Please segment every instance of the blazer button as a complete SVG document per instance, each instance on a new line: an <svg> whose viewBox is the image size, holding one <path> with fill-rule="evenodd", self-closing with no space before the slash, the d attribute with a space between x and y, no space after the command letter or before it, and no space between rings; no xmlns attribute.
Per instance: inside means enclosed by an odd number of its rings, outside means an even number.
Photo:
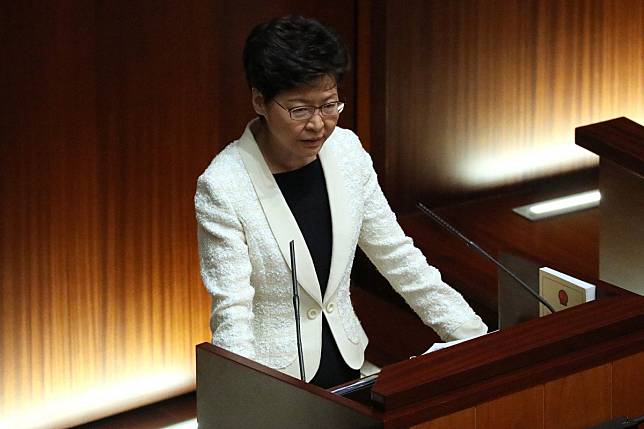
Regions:
<svg viewBox="0 0 644 429"><path fill-rule="evenodd" d="M328 304L327 303L326 309L328 313L333 313L335 306L333 302L332 302Z"/></svg>
<svg viewBox="0 0 644 429"><path fill-rule="evenodd" d="M312 320L316 318L318 315L318 310L312 308L307 311L307 317Z"/></svg>

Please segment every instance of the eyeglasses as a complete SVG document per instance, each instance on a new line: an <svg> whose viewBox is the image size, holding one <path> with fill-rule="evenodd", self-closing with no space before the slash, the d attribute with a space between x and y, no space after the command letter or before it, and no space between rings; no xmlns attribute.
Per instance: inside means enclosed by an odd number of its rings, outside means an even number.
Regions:
<svg viewBox="0 0 644 429"><path fill-rule="evenodd" d="M338 115L344 110L345 103L340 101L336 101L324 104L320 106L300 106L289 109L281 105L278 101L274 99L275 103L283 109L287 111L292 120L300 121L309 120L319 111L322 116L333 116Z"/></svg>

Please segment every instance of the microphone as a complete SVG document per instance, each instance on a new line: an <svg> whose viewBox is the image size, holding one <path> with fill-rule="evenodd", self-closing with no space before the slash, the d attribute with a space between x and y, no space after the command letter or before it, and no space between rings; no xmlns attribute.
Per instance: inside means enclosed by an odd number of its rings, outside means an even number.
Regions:
<svg viewBox="0 0 644 429"><path fill-rule="evenodd" d="M422 203L418 202L417 205L421 212L433 220L446 230L455 235L465 242L468 246L472 248L492 262L499 268L505 272L528 292L543 304L553 314L555 311L551 304L541 296L533 290L524 282L520 279L512 272L487 252L475 243L466 237L452 226L433 212Z"/></svg>
<svg viewBox="0 0 644 429"><path fill-rule="evenodd" d="M296 264L295 255L295 250L294 239L290 243L290 254L292 273L293 301L295 316L297 342L299 362L300 376L301 380L306 382L302 345L301 330L300 319L299 300L299 296L297 282Z"/></svg>

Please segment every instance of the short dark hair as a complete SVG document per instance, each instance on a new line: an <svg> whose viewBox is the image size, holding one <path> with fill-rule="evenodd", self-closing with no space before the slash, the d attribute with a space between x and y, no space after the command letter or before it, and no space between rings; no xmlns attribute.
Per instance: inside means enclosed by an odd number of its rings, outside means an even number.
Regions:
<svg viewBox="0 0 644 429"><path fill-rule="evenodd" d="M282 91L313 82L317 78L327 75L334 78L338 85L349 68L349 58L347 50L339 35L335 31L315 20L299 16L285 16L257 25L251 32L246 41L243 53L243 61L249 87L258 89L268 102Z"/></svg>

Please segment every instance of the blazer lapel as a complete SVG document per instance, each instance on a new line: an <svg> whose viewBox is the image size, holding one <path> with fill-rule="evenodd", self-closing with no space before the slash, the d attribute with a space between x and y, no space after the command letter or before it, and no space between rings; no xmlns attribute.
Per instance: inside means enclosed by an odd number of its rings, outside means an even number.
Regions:
<svg viewBox="0 0 644 429"><path fill-rule="evenodd" d="M344 274L348 262L352 255L351 241L352 233L352 224L349 198L346 189L342 172L338 164L337 155L331 148L332 142L327 141L318 155L323 167L329 200L332 222L332 258L328 284L325 293L324 300L330 299L338 288ZM329 139L333 139L333 133Z"/></svg>
<svg viewBox="0 0 644 429"><path fill-rule="evenodd" d="M304 238L283 196L258 147L249 124L240 139L239 150L246 169L249 175L269 225L287 265L291 268L290 251L289 242L295 240L295 249L298 283L309 295L321 305L322 301L321 291L312 259Z"/></svg>

